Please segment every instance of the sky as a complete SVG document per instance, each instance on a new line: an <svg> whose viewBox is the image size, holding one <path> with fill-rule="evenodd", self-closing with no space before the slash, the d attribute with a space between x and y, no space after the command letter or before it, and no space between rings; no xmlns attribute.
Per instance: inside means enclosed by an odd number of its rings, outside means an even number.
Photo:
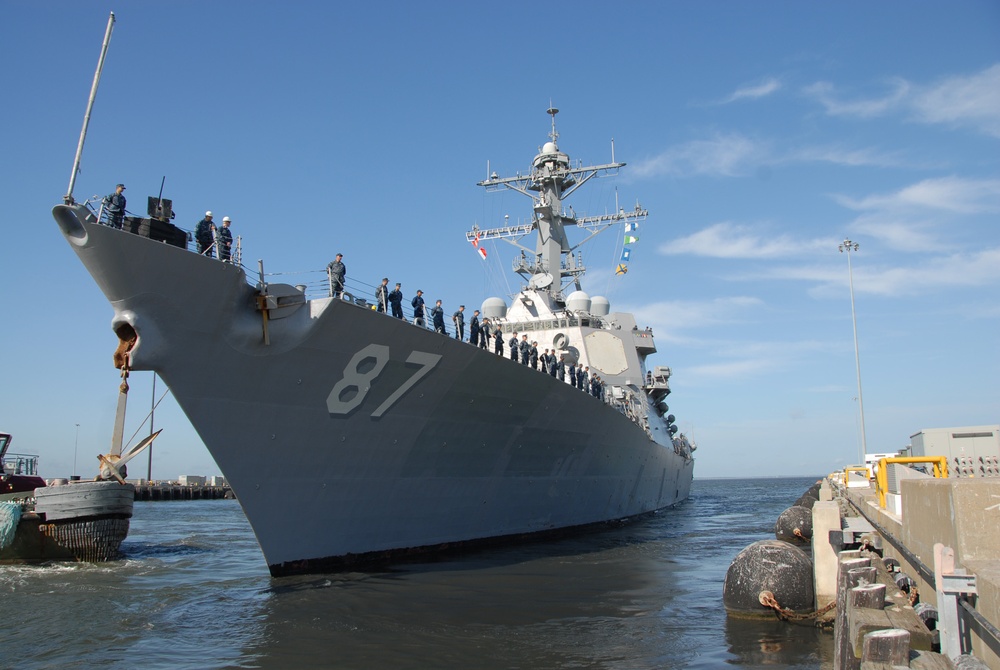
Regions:
<svg viewBox="0 0 1000 670"><path fill-rule="evenodd" d="M465 240L466 230L527 219L531 203L518 193L488 194L476 185L491 169L506 177L525 172L550 130L549 105L558 107L559 147L575 161L598 165L615 159L628 164L618 176L592 180L566 202L579 214L600 214L637 203L648 209L625 276L615 276L624 231L612 228L584 246L584 288L653 328L658 350L647 363L672 367L670 411L697 446L696 477L821 475L859 461L862 405L868 452L896 452L920 429L1000 423L1000 4L993 2L578 2L570 4L445 2L285 3L207 2L5 2L0 3L0 192L6 205L0 254L6 310L0 335L0 429L14 434L12 451L40 455L42 476L96 475L96 456L110 445L119 377L113 365L112 309L59 233L49 211L65 194L109 11L117 16L74 193L78 200L107 194L123 181L131 212L142 213L149 195L173 199L177 225L191 230L207 209L230 217L252 271L260 258L270 281L313 284L338 251L359 291L387 276L410 296L419 288L450 310L518 290L511 245L488 242L485 262ZM155 411L154 479L221 473L169 393ZM149 433L145 417L154 401L152 373L133 373L126 435ZM863 404L859 403L850 286L853 281ZM146 475L146 458L131 462L131 476ZM849 258L837 248L846 238L859 245Z"/></svg>

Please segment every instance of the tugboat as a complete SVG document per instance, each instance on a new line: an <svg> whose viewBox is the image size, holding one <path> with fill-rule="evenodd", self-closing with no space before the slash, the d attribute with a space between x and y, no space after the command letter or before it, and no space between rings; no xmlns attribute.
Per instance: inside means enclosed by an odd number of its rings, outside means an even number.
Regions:
<svg viewBox="0 0 1000 670"><path fill-rule="evenodd" d="M48 485L37 473L38 456L7 453L13 437L8 433L0 433L0 563L35 563L53 561L77 561L102 562L120 558L120 546L128 533L135 494L134 486L117 480L124 469L123 458L112 453L100 456L106 478L100 474L94 481L68 481L60 478ZM130 452L129 459L153 440L148 438Z"/></svg>

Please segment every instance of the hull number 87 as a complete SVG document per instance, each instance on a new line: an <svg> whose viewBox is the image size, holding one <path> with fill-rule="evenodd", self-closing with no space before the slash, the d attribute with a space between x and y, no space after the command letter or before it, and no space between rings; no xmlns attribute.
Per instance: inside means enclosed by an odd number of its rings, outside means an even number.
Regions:
<svg viewBox="0 0 1000 670"><path fill-rule="evenodd" d="M346 365L341 379L334 386L327 399L328 412L332 415L348 415L360 406L389 361L390 351L388 345L370 344L355 354ZM419 366L409 378L391 393L381 405L371 414L372 419L380 417L410 389L433 369L441 359L441 355L426 352L412 351L405 362L409 364Z"/></svg>

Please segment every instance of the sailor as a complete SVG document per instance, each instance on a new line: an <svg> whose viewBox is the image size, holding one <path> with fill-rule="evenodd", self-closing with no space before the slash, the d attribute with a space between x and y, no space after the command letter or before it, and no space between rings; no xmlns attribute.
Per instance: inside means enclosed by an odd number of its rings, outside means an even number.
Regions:
<svg viewBox="0 0 1000 670"><path fill-rule="evenodd" d="M126 199L123 192L126 188L122 183L116 185L114 193L107 196L103 199L104 210L107 212L109 224L116 229L121 229L123 226L123 222L126 210Z"/></svg>
<svg viewBox="0 0 1000 670"><path fill-rule="evenodd" d="M591 395L595 397L599 397L599 393L600 381L598 376L594 374L590 381L590 391Z"/></svg>
<svg viewBox="0 0 1000 670"><path fill-rule="evenodd" d="M502 330L498 323L495 329L493 334L494 340L494 344L495 354L503 357L503 343Z"/></svg>
<svg viewBox="0 0 1000 670"><path fill-rule="evenodd" d="M515 330L512 336L509 341L508 344L510 351L510 359L515 362L518 362L519 346L518 334Z"/></svg>
<svg viewBox="0 0 1000 670"><path fill-rule="evenodd" d="M484 317L481 324L478 344L483 350L488 350L489 344L489 340L491 336L491 323L488 318Z"/></svg>
<svg viewBox="0 0 1000 670"><path fill-rule="evenodd" d="M531 346L529 352L529 359L531 367L537 371L538 369L539 358L539 354L536 341L532 341Z"/></svg>
<svg viewBox="0 0 1000 670"><path fill-rule="evenodd" d="M395 285L395 289L388 294L388 301L391 306L392 316L403 320L403 313L401 303L403 299L403 295L401 291L401 283L397 282Z"/></svg>
<svg viewBox="0 0 1000 670"><path fill-rule="evenodd" d="M555 354L555 349L553 349L549 352L548 357L547 371L552 377L556 377L557 373L557 360Z"/></svg>
<svg viewBox="0 0 1000 670"><path fill-rule="evenodd" d="M474 310L473 316L470 322L470 337L469 342L474 346L478 346L480 337L481 326L479 320L479 310Z"/></svg>
<svg viewBox="0 0 1000 670"><path fill-rule="evenodd" d="M521 361L522 365L529 365L530 360L531 346L526 334L523 334L519 346Z"/></svg>
<svg viewBox="0 0 1000 670"><path fill-rule="evenodd" d="M225 216L222 223L222 227L218 232L218 247L220 260L227 263L231 262L231 253L233 238L230 229L231 221L230 217Z"/></svg>
<svg viewBox="0 0 1000 670"><path fill-rule="evenodd" d="M215 225L213 221L213 216L211 211L206 211L204 218L196 224L195 237L198 253L206 256L210 258L213 257L213 246L215 234Z"/></svg>
<svg viewBox="0 0 1000 670"><path fill-rule="evenodd" d="M464 340L464 305L460 305L459 309L453 315L453 322L455 326L455 339Z"/></svg>
<svg viewBox="0 0 1000 670"><path fill-rule="evenodd" d="M565 382L566 374L566 363L564 354L560 354L559 359L556 365L556 375L560 381Z"/></svg>
<svg viewBox="0 0 1000 670"><path fill-rule="evenodd" d="M576 369L574 364L571 360L567 368L566 374L568 378L568 382L571 386L576 387Z"/></svg>
<svg viewBox="0 0 1000 670"><path fill-rule="evenodd" d="M388 278L383 278L381 283L377 288L375 292L376 304L376 311L380 313L388 313L388 297L389 293L388 288Z"/></svg>
<svg viewBox="0 0 1000 670"><path fill-rule="evenodd" d="M411 301L411 306L413 309L414 325L424 325L424 306L425 302L422 296L422 290L417 290L416 295Z"/></svg>
<svg viewBox="0 0 1000 670"><path fill-rule="evenodd" d="M437 300L434 308L432 308L431 313L435 332L447 335L443 319L444 311L442 307L442 300Z"/></svg>
<svg viewBox="0 0 1000 670"><path fill-rule="evenodd" d="M328 263L327 270L331 297L343 297L345 283L346 267L342 261L343 254L337 253L334 261Z"/></svg>
<svg viewBox="0 0 1000 670"><path fill-rule="evenodd" d="M584 367L582 366L578 366L578 389L586 391L589 378L589 366Z"/></svg>

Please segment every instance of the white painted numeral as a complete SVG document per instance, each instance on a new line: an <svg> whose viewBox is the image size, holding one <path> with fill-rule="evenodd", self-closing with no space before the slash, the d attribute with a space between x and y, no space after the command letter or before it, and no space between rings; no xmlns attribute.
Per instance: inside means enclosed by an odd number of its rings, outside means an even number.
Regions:
<svg viewBox="0 0 1000 670"><path fill-rule="evenodd" d="M443 356L431 353L416 351L412 351L406 361L409 364L417 364L421 366L410 378L391 395L372 413L372 417L379 417L386 411L401 397L422 378L433 369Z"/></svg>
<svg viewBox="0 0 1000 670"><path fill-rule="evenodd" d="M346 415L358 407L363 401L370 389L372 384L382 371L389 358L389 348L383 345L371 344L354 355L347 365L342 378L332 389L327 399L328 411L332 414ZM365 366L365 371L361 370L362 364L374 358L374 366ZM354 394L349 394L353 388Z"/></svg>
<svg viewBox="0 0 1000 670"><path fill-rule="evenodd" d="M388 345L370 344L352 357L345 368L342 379L336 383L326 400L329 414L342 415L350 414L362 403L389 360L390 352ZM379 418L409 390L414 386L435 367L443 356L426 352L412 351L406 361L407 364L413 364L421 366L371 414L371 418Z"/></svg>

